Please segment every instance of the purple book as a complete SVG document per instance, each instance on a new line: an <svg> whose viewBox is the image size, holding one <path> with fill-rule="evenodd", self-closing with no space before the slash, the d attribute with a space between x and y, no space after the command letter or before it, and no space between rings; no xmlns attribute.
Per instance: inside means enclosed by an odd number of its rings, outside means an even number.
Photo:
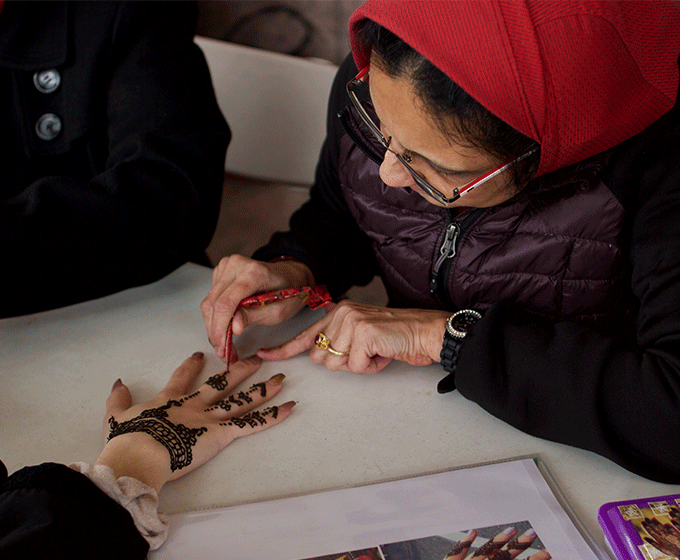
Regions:
<svg viewBox="0 0 680 560"><path fill-rule="evenodd" d="M598 520L603 530L607 543L618 560L680 560L680 494L606 503L599 508Z"/></svg>

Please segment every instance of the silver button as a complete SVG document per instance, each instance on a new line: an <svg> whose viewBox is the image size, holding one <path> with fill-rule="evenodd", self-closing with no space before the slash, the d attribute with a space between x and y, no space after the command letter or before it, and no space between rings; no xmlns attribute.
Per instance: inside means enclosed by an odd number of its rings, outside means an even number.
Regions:
<svg viewBox="0 0 680 560"><path fill-rule="evenodd" d="M55 139L61 131L62 127L62 121L58 116L52 113L48 113L41 116L38 120L35 126L35 130L38 137L43 140L48 141Z"/></svg>
<svg viewBox="0 0 680 560"><path fill-rule="evenodd" d="M43 93L53 93L59 86L61 81L61 77L59 73L56 69L49 69L37 72L36 72L33 77L34 84L37 90Z"/></svg>

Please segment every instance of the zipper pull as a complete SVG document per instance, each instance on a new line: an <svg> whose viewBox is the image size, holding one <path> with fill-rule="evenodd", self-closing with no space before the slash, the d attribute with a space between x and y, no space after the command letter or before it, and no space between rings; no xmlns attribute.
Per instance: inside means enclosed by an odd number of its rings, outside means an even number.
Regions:
<svg viewBox="0 0 680 560"><path fill-rule="evenodd" d="M447 225L444 238L439 253L440 253L434 265L430 282L430 289L431 293L436 293L438 286L438 274L442 264L448 258L452 258L456 253L456 242L461 229L458 224L454 222Z"/></svg>

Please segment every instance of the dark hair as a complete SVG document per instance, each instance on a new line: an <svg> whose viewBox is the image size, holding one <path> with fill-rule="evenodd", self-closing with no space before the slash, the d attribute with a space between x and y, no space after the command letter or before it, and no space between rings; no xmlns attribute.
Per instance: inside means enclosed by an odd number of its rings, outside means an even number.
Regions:
<svg viewBox="0 0 680 560"><path fill-rule="evenodd" d="M533 148L540 148L537 142L516 130L489 111L428 60L395 34L373 21L365 18L356 31L356 38L377 56L377 65L392 78L405 78L409 80L415 92L435 119L436 124L445 135L455 134L464 138L473 146L483 150L501 161L511 161L527 153ZM514 183L521 191L531 181L539 165L540 149L510 168Z"/></svg>

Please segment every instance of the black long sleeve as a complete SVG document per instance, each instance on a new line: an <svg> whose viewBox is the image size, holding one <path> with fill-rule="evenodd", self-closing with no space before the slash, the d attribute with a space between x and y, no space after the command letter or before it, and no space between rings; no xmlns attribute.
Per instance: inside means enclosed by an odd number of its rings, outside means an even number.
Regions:
<svg viewBox="0 0 680 560"><path fill-rule="evenodd" d="M46 463L21 469L5 480L0 479L0 557L4 560L24 560L42 558L53 560L89 560L93 558L104 560L143 560L148 553L149 545L136 529L131 516L124 508L110 498L85 476L63 465L52 463Z"/></svg>
<svg viewBox="0 0 680 560"><path fill-rule="evenodd" d="M620 146L604 179L631 214L630 241L631 288L639 307L628 323L606 332L567 322L559 323L536 319L508 305L494 305L471 331L462 348L454 381L460 392L499 418L530 434L594 451L645 477L665 482L680 482L680 264L680 122L678 106L669 114L638 136Z"/></svg>

